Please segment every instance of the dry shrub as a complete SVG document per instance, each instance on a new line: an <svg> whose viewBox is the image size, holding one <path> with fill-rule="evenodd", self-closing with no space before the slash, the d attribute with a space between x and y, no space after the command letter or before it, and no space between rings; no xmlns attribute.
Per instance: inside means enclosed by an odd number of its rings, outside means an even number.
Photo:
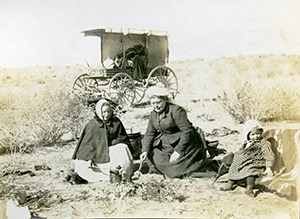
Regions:
<svg viewBox="0 0 300 219"><path fill-rule="evenodd" d="M31 132L31 136L34 141L34 145L46 145L54 143L58 141L64 133L71 132L75 133L80 126L81 122L88 116L88 109L84 106L82 101L75 96L73 96L69 93L61 91L55 91L47 90L35 97L37 100L32 105L32 106L25 111L22 112L22 115L25 120L22 124L26 124L26 126L33 127L34 132Z"/></svg>
<svg viewBox="0 0 300 219"><path fill-rule="evenodd" d="M14 96L13 94L8 92L4 92L4 90L1 90L0 101L0 114L1 112L0 121L0 128L1 132L0 139L0 153L2 153L7 149L11 142L14 138L13 130L16 125L17 124L12 112L12 107L14 100ZM10 148L13 149L13 148L14 147Z"/></svg>
<svg viewBox="0 0 300 219"><path fill-rule="evenodd" d="M63 134L70 132L75 134L90 117L92 113L90 108L84 105L84 101L78 97L67 91L46 87L46 88L32 95L28 95L22 94L14 95L8 99L2 98L0 100L0 109L1 113L0 124L0 128L2 131L0 138L0 148L4 148L15 151L25 151L30 145L35 147L49 145L58 142Z"/></svg>
<svg viewBox="0 0 300 219"><path fill-rule="evenodd" d="M299 119L299 114L298 110L299 106L299 92L293 89L286 85L273 83L272 85L267 82L262 82L256 81L254 82L240 82L234 84L231 90L225 90L223 96L221 99L224 109L237 121L241 123L245 122L249 119L255 119L263 121L278 120L276 121L285 120L294 120Z"/></svg>

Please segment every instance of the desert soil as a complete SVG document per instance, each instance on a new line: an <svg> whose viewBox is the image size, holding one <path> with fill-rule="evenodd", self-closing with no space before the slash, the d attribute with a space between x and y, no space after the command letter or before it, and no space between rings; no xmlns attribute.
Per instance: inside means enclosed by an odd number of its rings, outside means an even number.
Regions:
<svg viewBox="0 0 300 219"><path fill-rule="evenodd" d="M36 175L25 174L21 175L12 174L2 178L3 188L8 197L15 197L24 202L21 206L28 206L32 214L48 218L72 218L95 217L168 217L217 218L297 218L297 203L277 196L271 193L259 193L255 199L244 194L244 188L238 188L231 192L223 192L219 190L223 183L213 183L215 173L207 172L200 178L172 179L165 179L160 175L145 174L139 179L130 184L113 185L108 182L102 182L79 185L71 185L63 179L72 166L72 162L70 158L77 142L73 141L63 145L59 144L51 147L44 147L27 154L3 155L0 162L1 169L9 169L10 160L18 160L20 172L30 170ZM133 128L137 131L143 132L147 122L143 115L150 111L150 107L133 110L124 115L125 126ZM220 141L219 147L224 148L229 152L234 151L239 147L240 135L237 133L224 136L209 136ZM208 133L212 130L208 127L222 128L212 121L201 125L208 128L204 131ZM50 168L36 171L33 166L43 164ZM228 128L241 132L241 124ZM190 117L194 116L189 112Z"/></svg>
<svg viewBox="0 0 300 219"><path fill-rule="evenodd" d="M28 206L32 214L47 218L75 218L98 217L135 217L139 218L146 217L173 217L182 218L186 217L199 218L298 218L298 202L291 201L271 193L260 193L254 198L247 196L243 188L238 188L230 192L223 192L219 190L223 183L213 183L215 172L206 172L201 178L165 179L160 175L143 174L138 180L134 180L132 184L113 185L108 182L101 182L78 185L72 185L64 180L67 173L73 167L71 157L77 141L72 141L48 147L38 147L30 153L1 155L0 164L0 171L18 170L24 173L29 170L35 175L25 174L10 174L1 178L1 200L15 199L23 206ZM179 79L181 88L180 92L176 98L176 102L187 109L188 116L195 126L201 127L207 133L211 133L215 129L227 128L239 132L222 136L209 135L211 140L219 140L219 147L226 149L229 153L237 150L241 143L241 137L242 125L234 122L227 114L220 110L217 102L207 100L204 93L197 92L199 86L209 94L210 90L206 78L190 75L186 76L182 74ZM128 110L121 118L126 128L135 132L144 133L147 125L147 116L152 108L148 106ZM299 124L277 123L263 124L270 128L295 126L299 128ZM49 169L35 170L34 165L45 165Z"/></svg>

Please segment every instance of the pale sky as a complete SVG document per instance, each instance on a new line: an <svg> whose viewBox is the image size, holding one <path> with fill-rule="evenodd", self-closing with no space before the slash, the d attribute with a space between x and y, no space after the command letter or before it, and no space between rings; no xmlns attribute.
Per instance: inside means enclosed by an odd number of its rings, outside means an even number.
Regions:
<svg viewBox="0 0 300 219"><path fill-rule="evenodd" d="M80 32L84 30L99 28L121 28L146 29L164 31L169 32L169 39L170 61L178 59L213 58L228 56L259 54L300 54L300 0L143 0L26 0L0 0L0 67L16 67L58 65L71 65L76 63L85 65L85 60L91 63L98 63L99 57L99 39L95 37L84 37Z"/></svg>

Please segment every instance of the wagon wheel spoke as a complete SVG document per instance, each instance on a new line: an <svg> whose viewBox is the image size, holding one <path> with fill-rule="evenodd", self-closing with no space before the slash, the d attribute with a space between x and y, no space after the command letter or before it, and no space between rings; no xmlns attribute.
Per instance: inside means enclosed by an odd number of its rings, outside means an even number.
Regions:
<svg viewBox="0 0 300 219"><path fill-rule="evenodd" d="M177 79L174 73L169 69L167 69L165 78L164 79L164 83L166 87L168 87L169 90L176 91L177 93Z"/></svg>
<svg viewBox="0 0 300 219"><path fill-rule="evenodd" d="M121 104L131 103L134 98L134 91L131 90L133 89L128 89L130 88L126 87L131 85L126 83L128 82L126 80L122 80L120 86L119 85L120 90L116 92L120 101ZM122 91L124 92L119 92Z"/></svg>
<svg viewBox="0 0 300 219"><path fill-rule="evenodd" d="M149 75L147 79L147 86L151 86L156 84L158 83L162 83L174 97L175 97L178 92L178 81L176 76L174 72L171 68L164 66L158 66L152 70Z"/></svg>
<svg viewBox="0 0 300 219"><path fill-rule="evenodd" d="M152 86L150 85L154 85L160 82L163 82L162 69L160 69L162 68L158 69L154 72L153 73L152 77L148 78L151 80L149 80L150 84L148 85Z"/></svg>
<svg viewBox="0 0 300 219"><path fill-rule="evenodd" d="M73 84L73 91L76 95L81 96L86 100L89 101L94 101L101 98L105 98L106 96L105 89L103 89L106 84L107 86L107 80L100 81L100 78L95 78L91 77L87 74L82 74L76 78ZM102 82L103 82L104 81L104 83L99 83Z"/></svg>
<svg viewBox="0 0 300 219"><path fill-rule="evenodd" d="M165 69L161 68L159 69L157 69L157 70L153 76L152 79L152 83L155 84L159 83L159 82L164 84L165 85L167 79L166 78L167 73L166 73Z"/></svg>
<svg viewBox="0 0 300 219"><path fill-rule="evenodd" d="M84 84L84 79L79 79L81 80L76 80L74 83L74 88L77 89L77 88L84 89L85 83Z"/></svg>
<svg viewBox="0 0 300 219"><path fill-rule="evenodd" d="M81 96L81 95L85 95L87 93L86 88L87 90L87 82L86 80L88 76L87 74L83 74L79 76L75 79L75 80L72 87L73 87L73 89L74 93Z"/></svg>
<svg viewBox="0 0 300 219"><path fill-rule="evenodd" d="M127 105L132 105L135 99L135 87L134 82L131 77L127 74L123 73L117 73L111 80L109 84L108 91L111 99L112 99L117 102L122 106Z"/></svg>
<svg viewBox="0 0 300 219"><path fill-rule="evenodd" d="M91 92L95 89L95 84L93 79L87 78L86 79L86 86L87 84L86 89Z"/></svg>
<svg viewBox="0 0 300 219"><path fill-rule="evenodd" d="M145 94L145 88L142 86L135 86L135 101L138 103L142 100Z"/></svg>
<svg viewBox="0 0 300 219"><path fill-rule="evenodd" d="M105 90L102 88L101 87L98 82L98 79L94 78L86 78L86 85L87 83L86 90L87 94L88 92L89 98L96 98L105 97Z"/></svg>
<svg viewBox="0 0 300 219"><path fill-rule="evenodd" d="M124 94L127 94L123 96L125 98L123 99L127 99L125 100L129 102L134 98L134 92L130 90L127 90L130 92L126 92L126 89Z"/></svg>
<svg viewBox="0 0 300 219"><path fill-rule="evenodd" d="M143 84L137 81L136 80L134 84L135 86L135 101L133 102L137 103L141 102L145 95L145 88Z"/></svg>
<svg viewBox="0 0 300 219"><path fill-rule="evenodd" d="M166 81L165 77L165 73L164 69L160 68L162 69L159 69L159 74L157 76L158 81L164 84L165 84L165 79Z"/></svg>
<svg viewBox="0 0 300 219"><path fill-rule="evenodd" d="M111 86L112 88L116 88L120 85L118 85L118 81L117 80L113 80L112 82L111 80Z"/></svg>

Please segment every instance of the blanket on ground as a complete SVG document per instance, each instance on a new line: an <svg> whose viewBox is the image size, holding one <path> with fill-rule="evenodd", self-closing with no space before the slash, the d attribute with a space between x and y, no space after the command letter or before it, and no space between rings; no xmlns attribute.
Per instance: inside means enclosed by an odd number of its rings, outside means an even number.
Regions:
<svg viewBox="0 0 300 219"><path fill-rule="evenodd" d="M272 167L273 173L274 171L274 176L270 177L264 177L260 179L259 184L266 186L268 189L273 190L277 193L292 200L297 200L299 196L299 191L297 191L297 185L299 185L298 172L299 174L298 166L300 150L300 129L271 129L264 133L265 138L269 140L271 144L272 149L275 156L275 161Z"/></svg>

